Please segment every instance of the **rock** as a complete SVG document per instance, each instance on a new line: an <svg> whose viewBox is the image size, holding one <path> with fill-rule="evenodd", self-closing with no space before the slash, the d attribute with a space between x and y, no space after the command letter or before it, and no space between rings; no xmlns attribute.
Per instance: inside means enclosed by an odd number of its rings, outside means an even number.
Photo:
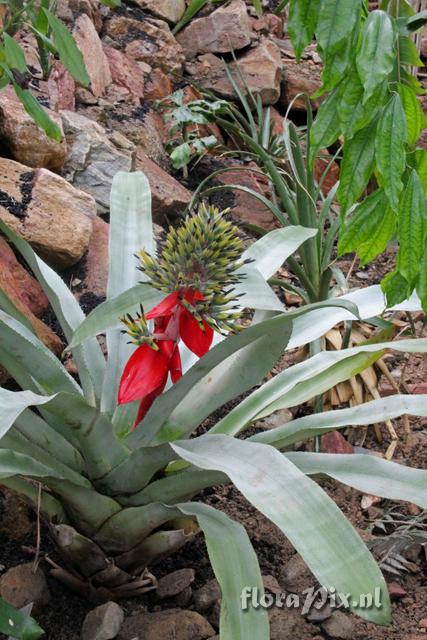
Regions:
<svg viewBox="0 0 427 640"><path fill-rule="evenodd" d="M427 629L427 618L423 618L425 619L421 619L418 626L422 629Z"/></svg>
<svg viewBox="0 0 427 640"><path fill-rule="evenodd" d="M175 609L171 609L153 613L144 613L127 618L117 639L119 640L204 640L215 635L215 631L212 627L199 613L187 610Z"/></svg>
<svg viewBox="0 0 427 640"><path fill-rule="evenodd" d="M316 608L315 606L312 607L307 615L307 620L312 623L317 624L322 622L328 619L332 614L332 610L330 605L327 603L320 608Z"/></svg>
<svg viewBox="0 0 427 640"><path fill-rule="evenodd" d="M231 209L232 215L244 222L257 225L269 230L276 228L278 224L270 209L253 196L246 192L239 190L233 190L234 204ZM253 171L258 170L257 166L253 163L249 163L246 170L227 171L217 176L217 181L226 185L233 185L237 184L251 189L263 195L268 197L269 193L269 186L267 181ZM242 165L235 163L237 167ZM232 166L231 162L228 166Z"/></svg>
<svg viewBox="0 0 427 640"><path fill-rule="evenodd" d="M282 590L279 583L275 577L271 575L263 575L262 578L265 591L272 593L277 595L282 593Z"/></svg>
<svg viewBox="0 0 427 640"><path fill-rule="evenodd" d="M176 180L155 163L143 152L138 149L136 159L136 170L141 170L147 175L150 185L152 193L153 219L160 224L168 217L173 218L179 213L183 211L189 203L191 199L191 193L186 189Z"/></svg>
<svg viewBox="0 0 427 640"><path fill-rule="evenodd" d="M105 213L109 208L110 191L113 178L118 171L130 171L133 163L133 151L118 148L108 137L104 128L97 123L77 113L68 111L62 111L61 115L66 136L68 141L69 151L64 167L64 176L76 187L95 197L99 213Z"/></svg>
<svg viewBox="0 0 427 640"><path fill-rule="evenodd" d="M31 116L27 113L11 87L6 87L0 91L0 137L9 149L14 159L31 167L42 167L54 170L60 170L65 160L67 148L64 136L59 142L48 137L35 123ZM59 126L63 134L61 121L57 114L47 109L48 116Z"/></svg>
<svg viewBox="0 0 427 640"><path fill-rule="evenodd" d="M125 89L129 97L135 104L139 104L144 95L144 75L137 62L124 53L111 47L104 46L104 52L108 60L113 84Z"/></svg>
<svg viewBox="0 0 427 640"><path fill-rule="evenodd" d="M283 38L283 19L282 17L272 13L264 13L264 15L260 18L253 20L252 26L255 31L267 35L271 34L275 37L279 39Z"/></svg>
<svg viewBox="0 0 427 640"><path fill-rule="evenodd" d="M172 34L168 25L165 21L147 18L143 21L138 20L124 16L115 16L106 21L105 29L107 34L111 39L125 48L125 52L134 60L145 62L153 68L160 68L166 73L181 74L185 58L182 48Z"/></svg>
<svg viewBox="0 0 427 640"><path fill-rule="evenodd" d="M57 112L64 109L69 110L75 110L75 97L76 85L74 80L68 71L59 61L55 61L47 83L47 88L51 109Z"/></svg>
<svg viewBox="0 0 427 640"><path fill-rule="evenodd" d="M220 587L217 580L213 579L208 582L202 587L196 591L195 591L193 595L194 607L197 611L202 612L209 610L214 604L220 600L222 596Z"/></svg>
<svg viewBox="0 0 427 640"><path fill-rule="evenodd" d="M42 570L38 567L34 572L34 567L33 563L26 563L11 568L3 575L0 581L0 593L2 598L7 602L16 608L19 609L33 602L33 613L37 613L42 608L48 604L50 600L50 594L46 579Z"/></svg>
<svg viewBox="0 0 427 640"><path fill-rule="evenodd" d="M145 96L144 94L145 101L154 101L163 99L173 92L173 84L171 78L160 69L153 69L147 79L145 89Z"/></svg>
<svg viewBox="0 0 427 640"><path fill-rule="evenodd" d="M244 0L232 0L232 2L215 10L208 16L193 19L177 36L178 41L184 49L187 58L193 58L198 53L227 53L241 49L251 44L251 25Z"/></svg>
<svg viewBox="0 0 427 640"><path fill-rule="evenodd" d="M294 109L306 111L306 104L303 96L296 97L301 93L305 93L311 97L322 85L321 75L322 71L322 67L320 58L318 58L314 47L310 45L299 63L296 61L294 52L291 44L289 40L283 40L281 43L282 52L284 53L283 64L283 79L281 99L281 103L287 108L291 102ZM323 98L319 98L311 101L314 108L318 108Z"/></svg>
<svg viewBox="0 0 427 640"><path fill-rule="evenodd" d="M119 123L114 121L114 114L108 121L110 128L114 128L119 131L141 151L157 164L166 170L170 168L170 162L169 157L164 148L163 139L166 138L166 132L167 128L160 114L152 110L147 110L145 106L135 109Z"/></svg>
<svg viewBox="0 0 427 640"><path fill-rule="evenodd" d="M354 453L353 447L344 437L339 431L333 431L323 435L321 443L321 449L323 453L338 453L345 454Z"/></svg>
<svg viewBox="0 0 427 640"><path fill-rule="evenodd" d="M290 638L305 640L311 638L317 631L316 627L309 623L303 618L298 610L290 608L273 608L269 609L270 629L270 640L282 640Z"/></svg>
<svg viewBox="0 0 427 640"><path fill-rule="evenodd" d="M135 3L142 9L150 12L157 17L165 20L175 25L182 17L186 8L186 4L185 0L135 0Z"/></svg>
<svg viewBox="0 0 427 640"><path fill-rule="evenodd" d="M354 638L355 628L354 622L348 615L341 611L335 610L330 617L321 624L322 628L331 638L339 640L351 640Z"/></svg>
<svg viewBox="0 0 427 640"><path fill-rule="evenodd" d="M301 593L305 589L312 587L314 583L314 579L312 574L302 557L298 554L294 554L285 565L281 572L279 580L280 584L283 584L285 590L294 593Z"/></svg>
<svg viewBox="0 0 427 640"><path fill-rule="evenodd" d="M48 300L36 279L28 273L16 258L12 250L4 239L0 236L0 291L3 291L16 307L27 319L31 324L40 340L55 353L59 355L63 347L61 340L48 326L39 319L48 308Z"/></svg>
<svg viewBox="0 0 427 640"><path fill-rule="evenodd" d="M263 37L259 45L239 58L238 65L240 71L248 88L255 96L260 95L264 105L271 105L278 101L280 96L280 86L282 75L282 67L280 50L276 44ZM213 54L206 54L198 57L195 61L187 63L186 70L193 79L194 83L204 89L213 91L227 99L237 99L234 90L227 76L225 68L225 62ZM236 63L232 62L228 67L244 95L247 95L247 90L236 70Z"/></svg>
<svg viewBox="0 0 427 640"><path fill-rule="evenodd" d="M209 613L208 619L209 621L215 629L219 629L220 624L221 608L221 603L220 601L216 601L211 609Z"/></svg>
<svg viewBox="0 0 427 640"><path fill-rule="evenodd" d="M175 607L181 608L185 608L189 605L192 600L193 594L193 590L190 585L183 590L183 591L173 598L173 602Z"/></svg>
<svg viewBox="0 0 427 640"><path fill-rule="evenodd" d="M407 593L405 589L399 584L395 582L392 582L388 584L388 588L391 600L394 601L398 600L402 598L407 595Z"/></svg>
<svg viewBox="0 0 427 640"><path fill-rule="evenodd" d="M91 196L76 189L62 178L45 169L32 170L26 166L4 158L0 158L0 176L1 180L0 201L0 218L16 232L23 236L43 258L52 264L63 267L71 265L78 261L87 249L92 231L92 220L96 213L96 204Z"/></svg>
<svg viewBox="0 0 427 640"><path fill-rule="evenodd" d="M77 17L73 31L73 35L78 46L83 56L87 72L90 78L90 90L95 97L99 97L103 95L112 81L108 60L103 50L102 44L98 34L92 21L86 14L82 14Z"/></svg>
<svg viewBox="0 0 427 640"><path fill-rule="evenodd" d="M98 0L58 0L56 12L58 17L65 22L73 23L75 15L86 14L94 24L95 27L98 32L102 29L102 19L100 3Z"/></svg>
<svg viewBox="0 0 427 640"><path fill-rule="evenodd" d="M262 419L262 424L264 428L271 429L281 426L293 420L292 412L288 409L281 409L266 417Z"/></svg>
<svg viewBox="0 0 427 640"><path fill-rule="evenodd" d="M193 569L185 568L173 572L159 579L156 594L159 599L164 599L174 597L182 592L194 582L195 578L195 573Z"/></svg>
<svg viewBox="0 0 427 640"><path fill-rule="evenodd" d="M124 613L122 608L114 602L108 602L91 611L87 614L83 623L81 636L81 640L112 640L117 637L124 620Z"/></svg>

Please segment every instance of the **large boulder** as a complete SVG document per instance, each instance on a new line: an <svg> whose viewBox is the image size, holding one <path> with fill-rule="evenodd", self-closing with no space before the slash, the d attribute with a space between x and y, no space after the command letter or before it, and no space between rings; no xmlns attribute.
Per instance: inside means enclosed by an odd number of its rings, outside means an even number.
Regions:
<svg viewBox="0 0 427 640"><path fill-rule="evenodd" d="M132 616L125 620L117 640L204 640L215 635L215 632L211 625L198 613L190 610L174 609L170 609L154 613L145 613Z"/></svg>
<svg viewBox="0 0 427 640"><path fill-rule="evenodd" d="M105 33L110 39L124 47L125 52L134 60L147 63L154 68L161 68L165 73L181 74L185 58L182 48L173 35L166 21L147 18L143 21L131 17L115 15L105 23Z"/></svg>
<svg viewBox="0 0 427 640"><path fill-rule="evenodd" d="M131 171L133 161L133 146L124 138L116 134L114 140L122 143L121 149L110 140L102 126L80 114L70 111L62 111L61 115L64 129L68 141L69 151L64 168L64 176L76 187L95 197L99 213L105 213L109 208L109 201L112 182L115 174L120 171Z"/></svg>
<svg viewBox="0 0 427 640"><path fill-rule="evenodd" d="M96 97L102 96L112 81L108 60L103 50L102 44L93 22L87 14L80 14L76 20L73 30L73 36L83 56L87 72L90 79L90 87L92 94Z"/></svg>
<svg viewBox="0 0 427 640"><path fill-rule="evenodd" d="M76 189L61 177L45 169L33 169L11 160L0 158L0 218L14 230L21 235L50 263L62 267L69 266L77 262L87 249L92 231L92 220L96 213L96 203L91 196Z"/></svg>
<svg viewBox="0 0 427 640"><path fill-rule="evenodd" d="M198 53L226 53L241 49L251 44L251 25L244 0L232 0L231 3L219 8L208 16L194 19L182 32L178 34L177 39L185 51L187 58L192 58Z"/></svg>
<svg viewBox="0 0 427 640"><path fill-rule="evenodd" d="M6 87L0 91L0 137L4 143L8 147L13 158L31 167L42 167L54 170L60 170L65 160L67 149L64 135L60 141L49 138L35 123L31 116L27 113L11 87ZM62 129L61 120L56 113L48 109L47 112L50 118Z"/></svg>
<svg viewBox="0 0 427 640"><path fill-rule="evenodd" d="M259 95L264 105L270 105L275 103L279 100L282 75L282 64L279 46L266 38L262 38L259 45L239 58L238 63L232 62L228 67L243 94L248 94L247 88L255 95ZM235 99L236 95L227 75L224 61L211 53L200 56L195 60L187 63L186 70L192 77L195 84L207 90L211 90L227 99ZM240 74L236 69L237 64ZM244 82L240 79L242 75Z"/></svg>

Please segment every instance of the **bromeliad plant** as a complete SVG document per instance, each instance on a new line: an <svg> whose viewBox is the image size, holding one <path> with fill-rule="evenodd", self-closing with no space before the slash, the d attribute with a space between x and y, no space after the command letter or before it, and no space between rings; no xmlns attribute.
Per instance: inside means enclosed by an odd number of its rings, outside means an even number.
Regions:
<svg viewBox="0 0 427 640"><path fill-rule="evenodd" d="M0 312L0 361L24 391L0 390L0 482L38 503L64 556L65 567L54 566L53 573L86 595L112 599L140 593L156 587L151 571L158 561L187 543L199 528L204 532L211 562L222 589L221 640L269 640L267 612L250 607L241 611L241 591L249 585L261 589L262 579L255 555L243 526L232 521L223 512L191 499L205 487L232 482L263 513L278 525L300 552L320 583L341 593L352 593L353 610L372 622L386 624L391 619L387 587L376 563L354 529L329 497L309 476L325 474L358 489L394 500L408 500L426 508L426 472L387 462L373 456L294 453L288 450L296 442L337 428L391 418L403 413L426 415L426 396L397 396L365 406L301 418L246 439L235 438L255 421L285 406L294 407L367 366L389 347L399 351L427 351L427 340L414 340L361 346L343 351L323 353L285 370L254 390L202 436L192 437L197 427L224 404L259 385L288 345L291 348L333 317L341 319L357 312L348 300L319 304L264 320L263 312L278 303L265 282L280 265L284 254L293 252L314 231L300 228L277 229L239 256L236 251L223 263L202 263L222 245L219 236L209 237L209 231L223 229L222 240L229 234L223 220L209 222L207 231L197 217L188 219L183 230L173 231L155 259L151 221L150 190L143 174L119 174L114 181L111 201L110 269L107 300L86 318L65 283L32 250L29 245L0 222L1 230L15 246L44 287L69 342L80 380L74 380L27 326L26 319L9 304L10 313ZM202 335L203 350L208 346L209 325L221 326L223 318L212 313L216 305L223 311L222 295L231 295L213 285L220 269L225 278L242 272L246 277L234 282L235 291L243 293L239 306L258 307L252 325L224 338L190 367L170 389L158 396L135 430L130 430L147 387L137 392L138 401L118 405L119 380L135 351L145 346L156 353L156 341L166 340L174 344L164 349L167 356L173 351L176 338L175 314L193 329L178 331L192 349ZM147 315L155 308L152 347L128 343L130 336L122 333L118 318L128 313L133 317L141 303ZM382 589L382 609L361 609L359 596ZM134 256L142 248L143 276L150 279L140 283ZM95 335L106 331L108 356L105 360ZM148 340L148 327L140 321L141 335L132 324L127 328ZM171 272L162 271L166 260L182 285L178 289ZM236 271L227 271L231 265L251 258ZM189 258L193 254L195 270L189 275ZM194 238L185 233L194 224Z"/></svg>

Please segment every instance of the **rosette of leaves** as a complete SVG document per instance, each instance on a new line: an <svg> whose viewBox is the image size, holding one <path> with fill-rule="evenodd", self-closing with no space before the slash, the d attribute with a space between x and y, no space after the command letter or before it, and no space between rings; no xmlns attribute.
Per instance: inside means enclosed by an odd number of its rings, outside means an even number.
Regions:
<svg viewBox="0 0 427 640"><path fill-rule="evenodd" d="M338 352L321 353L262 382L287 347L298 341L298 335L333 313L355 314L358 310L348 300L318 303L295 312L264 314L276 304L265 292L266 281L279 267L283 257L315 232L299 227L275 230L247 249L241 258L255 261L244 266L249 275L240 283L247 298L241 303L258 309L250 327L223 339L191 367L175 385L158 397L136 430L130 431L138 408L133 403L118 407L117 390L122 369L135 347L121 331L119 317L135 311L141 303L148 312L164 298L148 281L141 284L134 255L142 248L153 255L150 189L143 173L118 174L113 183L111 203L110 261L107 300L86 318L63 280L35 254L26 242L0 222L1 231L11 241L41 283L60 322L79 373L77 381L37 338L24 318L9 300L8 312L0 311L0 362L23 390L0 389L0 482L38 504L63 555L63 563L53 568L53 574L87 597L120 598L155 588L155 563L181 547L201 528L206 538L209 557L222 590L221 640L269 640L267 611L253 608L241 611L240 594L247 584L262 589L262 580L256 557L244 528L222 512L192 498L204 488L232 482L253 505L279 526L302 556L320 583L339 592L351 593L354 601L380 587L384 603L381 609L353 609L370 621L385 624L391 619L388 591L380 570L362 540L332 500L310 476L326 475L363 491L391 499L408 500L425 508L427 472L364 455L334 455L291 452L292 444L349 425L364 425L403 414L426 415L426 396L398 396L353 408L300 418L253 436L237 438L248 426L279 409L300 404L369 365L387 349L427 352L427 340L409 340L360 346ZM204 436L191 437L205 418L244 393L246 397L220 417ZM107 359L94 336L106 332Z"/></svg>

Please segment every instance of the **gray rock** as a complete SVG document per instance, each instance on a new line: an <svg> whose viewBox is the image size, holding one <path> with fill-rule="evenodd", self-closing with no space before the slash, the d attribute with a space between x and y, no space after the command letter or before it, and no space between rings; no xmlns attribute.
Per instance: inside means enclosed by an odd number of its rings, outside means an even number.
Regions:
<svg viewBox="0 0 427 640"><path fill-rule="evenodd" d="M43 572L39 567L35 570L33 563L26 563L10 568L2 577L0 583L0 595L9 604L18 609L22 608L29 604L33 603L33 613L37 613L41 608L49 603L51 597L45 576Z"/></svg>
<svg viewBox="0 0 427 640"><path fill-rule="evenodd" d="M346 614L341 611L334 611L330 617L322 623L322 629L332 638L339 640L351 640L354 636L355 626L351 618Z"/></svg>
<svg viewBox="0 0 427 640"><path fill-rule="evenodd" d="M81 636L81 640L112 640L117 637L124 620L124 613L121 607L114 602L109 602L96 608L88 613L83 624Z"/></svg>
<svg viewBox="0 0 427 640"><path fill-rule="evenodd" d="M246 5L244 0L232 0L232 2L214 11L208 16L194 19L182 32L178 34L177 39L183 48L188 58L192 58L198 53L225 53L240 49L249 45L251 41L251 27Z"/></svg>
<svg viewBox="0 0 427 640"><path fill-rule="evenodd" d="M222 595L220 587L216 579L211 580L198 590L194 592L193 598L194 602L194 606L197 611L202 612L206 611L212 607L216 602L220 600Z"/></svg>
<svg viewBox="0 0 427 640"><path fill-rule="evenodd" d="M173 572L159 579L156 594L159 599L164 599L174 597L181 593L194 582L195 576L194 570L189 568L185 568Z"/></svg>
<svg viewBox="0 0 427 640"><path fill-rule="evenodd" d="M205 618L193 611L177 609L171 609L153 613L145 613L133 616L126 620L119 634L118 640L205 640L215 635L215 631Z"/></svg>
<svg viewBox="0 0 427 640"><path fill-rule="evenodd" d="M102 126L86 117L71 111L61 111L61 116L65 133L67 138L69 151L64 167L64 177L76 187L93 196L96 200L99 213L104 213L108 210L111 185L114 175L120 171L131 171L133 162L133 146L125 139L121 140L120 148L118 149L117 134L115 134L113 143Z"/></svg>

